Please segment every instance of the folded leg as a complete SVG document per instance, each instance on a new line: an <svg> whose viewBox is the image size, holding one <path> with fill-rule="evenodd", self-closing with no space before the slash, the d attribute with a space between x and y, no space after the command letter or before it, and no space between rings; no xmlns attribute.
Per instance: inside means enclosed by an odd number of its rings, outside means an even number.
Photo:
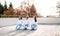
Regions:
<svg viewBox="0 0 60 36"><path fill-rule="evenodd" d="M33 24L31 26L31 30L34 30L36 26L37 25Z"/></svg>
<svg viewBox="0 0 60 36"><path fill-rule="evenodd" d="M28 26L28 24L25 24L24 26L24 30L27 30Z"/></svg>
<svg viewBox="0 0 60 36"><path fill-rule="evenodd" d="M21 28L22 24L18 24L16 27L16 30L19 30Z"/></svg>

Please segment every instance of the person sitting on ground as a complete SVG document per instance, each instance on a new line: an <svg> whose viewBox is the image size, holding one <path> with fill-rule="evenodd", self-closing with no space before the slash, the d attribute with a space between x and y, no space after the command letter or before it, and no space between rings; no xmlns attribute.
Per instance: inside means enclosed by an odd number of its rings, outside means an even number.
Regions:
<svg viewBox="0 0 60 36"><path fill-rule="evenodd" d="M29 16L27 14L26 19L24 22L25 22L24 25L24 30L27 30L29 26Z"/></svg>
<svg viewBox="0 0 60 36"><path fill-rule="evenodd" d="M19 19L17 23L16 29L19 30L22 26L23 23L22 18L23 17L19 16Z"/></svg>
<svg viewBox="0 0 60 36"><path fill-rule="evenodd" d="M37 21L36 16L32 17L35 19L31 22L32 26L31 24L31 30L32 30L36 29L37 25Z"/></svg>

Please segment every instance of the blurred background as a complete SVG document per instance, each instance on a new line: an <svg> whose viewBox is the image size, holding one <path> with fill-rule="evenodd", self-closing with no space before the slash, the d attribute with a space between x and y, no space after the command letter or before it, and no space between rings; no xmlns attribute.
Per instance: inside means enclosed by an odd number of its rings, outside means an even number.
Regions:
<svg viewBox="0 0 60 36"><path fill-rule="evenodd" d="M20 15L24 17L27 15L29 15L31 17L35 15L38 17L60 17L60 0L0 0L0 17L18 17Z"/></svg>

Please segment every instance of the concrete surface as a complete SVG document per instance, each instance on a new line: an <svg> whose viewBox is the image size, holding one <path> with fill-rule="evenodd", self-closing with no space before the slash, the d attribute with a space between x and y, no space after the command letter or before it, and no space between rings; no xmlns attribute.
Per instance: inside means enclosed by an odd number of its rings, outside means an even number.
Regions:
<svg viewBox="0 0 60 36"><path fill-rule="evenodd" d="M44 26L47 22L47 25L56 25L60 25L60 18L37 18L37 22L43 24L44 22ZM0 27L7 26L16 25L16 24L18 20L18 18L0 18ZM34 20L32 19L34 18L29 18L30 21ZM22 19L25 20L25 18ZM52 24L52 23L53 23L54 24Z"/></svg>
<svg viewBox="0 0 60 36"><path fill-rule="evenodd" d="M15 30L15 27L16 25L12 26L10 26L2 27L0 29L0 36L60 36L60 25L39 25L37 26L37 30L32 31L30 30Z"/></svg>

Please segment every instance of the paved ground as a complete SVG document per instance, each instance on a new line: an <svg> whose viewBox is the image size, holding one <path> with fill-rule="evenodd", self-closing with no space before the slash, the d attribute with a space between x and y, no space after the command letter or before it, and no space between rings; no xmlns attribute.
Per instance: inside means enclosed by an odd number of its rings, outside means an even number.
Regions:
<svg viewBox="0 0 60 36"><path fill-rule="evenodd" d="M37 30L32 31L30 30L17 30L16 32L15 28L15 24L14 26L10 26L2 27L0 29L0 36L60 36L60 25L39 25L37 26Z"/></svg>

